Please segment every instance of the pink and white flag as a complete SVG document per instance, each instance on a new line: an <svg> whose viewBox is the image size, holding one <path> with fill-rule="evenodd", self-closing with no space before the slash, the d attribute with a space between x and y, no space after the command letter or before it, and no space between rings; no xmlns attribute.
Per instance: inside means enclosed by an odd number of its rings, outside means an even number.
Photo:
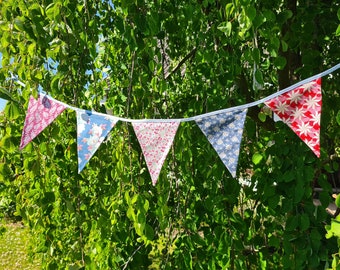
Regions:
<svg viewBox="0 0 340 270"><path fill-rule="evenodd" d="M21 140L20 147L20 151L30 142L44 130L58 115L64 111L66 107L60 103L58 103L50 99L47 96L41 97L40 94L37 100L31 95L29 102L23 130Z"/></svg>
<svg viewBox="0 0 340 270"><path fill-rule="evenodd" d="M152 180L152 184L155 185L158 179L161 169L172 144L178 128L180 122L150 122L148 123L132 123L135 132L141 147L148 169Z"/></svg>
<svg viewBox="0 0 340 270"><path fill-rule="evenodd" d="M321 84L321 78L315 80L300 86L290 91L268 101L264 103L284 122L307 144L317 157L320 157L320 122L322 101Z"/></svg>

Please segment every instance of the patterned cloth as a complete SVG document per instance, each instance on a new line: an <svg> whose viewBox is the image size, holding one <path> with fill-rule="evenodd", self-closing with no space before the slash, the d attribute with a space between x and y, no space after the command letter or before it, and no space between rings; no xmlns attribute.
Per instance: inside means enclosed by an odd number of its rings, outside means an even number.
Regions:
<svg viewBox="0 0 340 270"><path fill-rule="evenodd" d="M238 110L230 112L209 116L196 120L197 124L205 135L233 177L236 177L236 173L238 161L240 146L242 138L244 124L247 112L247 108L243 110Z"/></svg>
<svg viewBox="0 0 340 270"><path fill-rule="evenodd" d="M322 101L321 84L321 78L318 79L298 87L291 91L283 94L266 102L265 104L272 109L273 112L284 122L307 144L317 157L320 157L320 121Z"/></svg>
<svg viewBox="0 0 340 270"><path fill-rule="evenodd" d="M100 114L85 110L77 110L77 131L78 165L78 172L80 173L104 140L107 135L118 121L108 116Z"/></svg>
<svg viewBox="0 0 340 270"><path fill-rule="evenodd" d="M157 182L161 169L172 144L178 128L180 122L158 123L151 122L149 123L132 123L135 132L141 147L148 169L152 180L152 184L155 185Z"/></svg>
<svg viewBox="0 0 340 270"><path fill-rule="evenodd" d="M32 95L29 102L23 130L21 140L20 147L20 151L31 141L39 134L61 113L65 110L65 106L50 99L46 95L42 98L40 95L36 101Z"/></svg>

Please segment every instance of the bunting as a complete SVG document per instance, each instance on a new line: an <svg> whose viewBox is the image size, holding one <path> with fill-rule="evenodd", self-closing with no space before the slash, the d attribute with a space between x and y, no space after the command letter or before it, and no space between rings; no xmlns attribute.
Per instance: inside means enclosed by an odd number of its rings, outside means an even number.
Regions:
<svg viewBox="0 0 340 270"><path fill-rule="evenodd" d="M20 151L31 141L47 127L57 116L63 112L66 107L62 104L56 102L46 96L42 97L41 98L40 94L37 100L31 95L29 102L23 130L20 145Z"/></svg>
<svg viewBox="0 0 340 270"><path fill-rule="evenodd" d="M308 83L302 85L288 92L278 96L264 103L273 111L273 112L297 134L309 147L313 151L317 157L320 157L320 121L322 100L321 85L321 77Z"/></svg>
<svg viewBox="0 0 340 270"><path fill-rule="evenodd" d="M104 115L86 110L77 110L77 140L78 162L78 173L80 173L104 140L105 138L114 126L116 124L117 120L109 117L108 115Z"/></svg>
<svg viewBox="0 0 340 270"><path fill-rule="evenodd" d="M152 181L152 183L154 186L157 182L161 169L172 144L178 128L179 122L158 123L153 122L147 123L132 123L135 132L141 147L148 168Z"/></svg>
<svg viewBox="0 0 340 270"><path fill-rule="evenodd" d="M172 144L180 123L184 122L195 121L233 177L236 177L239 156L244 126L248 108L264 103L283 121L307 144L317 157L320 157L320 125L322 98L321 87L321 77L326 75L340 68L340 64L262 99L246 104L187 118L169 119L146 119L142 120L128 119L94 112L73 107L46 95L40 94L37 100L30 96L20 144L21 150L52 122L67 108L76 111L77 119L78 173L80 173L97 150L101 144L118 121L131 122L141 148L154 186L157 182L161 169Z"/></svg>
<svg viewBox="0 0 340 270"><path fill-rule="evenodd" d="M238 161L240 146L242 138L244 124L247 112L247 108L242 110L237 110L216 115L210 116L196 120L197 124L205 135L233 177L236 177L236 173Z"/></svg>

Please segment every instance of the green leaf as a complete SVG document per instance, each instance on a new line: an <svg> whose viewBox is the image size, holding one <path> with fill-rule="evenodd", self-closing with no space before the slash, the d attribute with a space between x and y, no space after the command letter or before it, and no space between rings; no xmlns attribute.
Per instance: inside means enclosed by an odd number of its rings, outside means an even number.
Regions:
<svg viewBox="0 0 340 270"><path fill-rule="evenodd" d="M14 26L17 30L21 31L25 31L24 24L25 21L24 18L18 17L14 19Z"/></svg>
<svg viewBox="0 0 340 270"><path fill-rule="evenodd" d="M216 28L221 31L228 37L231 35L232 27L232 26L231 22L227 21L228 22L223 22Z"/></svg>
<svg viewBox="0 0 340 270"><path fill-rule="evenodd" d="M287 51L289 46L288 45L284 40L281 40L281 43L282 51L285 52Z"/></svg>
<svg viewBox="0 0 340 270"><path fill-rule="evenodd" d="M145 224L145 236L146 236L148 240L153 240L154 238L154 231L152 227L148 224Z"/></svg>
<svg viewBox="0 0 340 270"><path fill-rule="evenodd" d="M129 207L127 211L127 216L130 220L135 221L136 217L134 211L135 210L131 207Z"/></svg>
<svg viewBox="0 0 340 270"><path fill-rule="evenodd" d="M270 39L269 47L269 51L271 55L271 56L276 57L277 57L279 48L280 46L280 40L275 36Z"/></svg>
<svg viewBox="0 0 340 270"><path fill-rule="evenodd" d="M253 154L252 158L252 162L256 165L258 165L261 161L263 158L263 157L260 153L257 153Z"/></svg>
<svg viewBox="0 0 340 270"><path fill-rule="evenodd" d="M255 78L257 82L261 85L265 84L264 83L263 76L262 72L258 69L256 69L255 74Z"/></svg>
<svg viewBox="0 0 340 270"><path fill-rule="evenodd" d="M326 237L328 239L334 236L340 238L340 221L336 220L337 219L332 219L331 221L331 225L327 225L326 228L327 232Z"/></svg>
<svg viewBox="0 0 340 270"><path fill-rule="evenodd" d="M280 14L279 12L277 19L280 24L283 24L284 23L293 16L293 12L291 10L285 9L287 10L283 10Z"/></svg>
<svg viewBox="0 0 340 270"><path fill-rule="evenodd" d="M340 126L340 111L338 111L338 113L336 115L336 121L339 126Z"/></svg>
<svg viewBox="0 0 340 270"><path fill-rule="evenodd" d="M254 6L248 6L245 11L248 18L252 21L255 19L256 15L256 10Z"/></svg>
<svg viewBox="0 0 340 270"><path fill-rule="evenodd" d="M7 106L5 108L5 113L9 118L13 120L18 118L20 116L20 112L18 106L12 101L10 102L9 102Z"/></svg>
<svg viewBox="0 0 340 270"><path fill-rule="evenodd" d="M300 217L300 227L301 231L304 231L308 229L310 225L310 219L308 215L304 213L304 215L303 213Z"/></svg>
<svg viewBox="0 0 340 270"><path fill-rule="evenodd" d="M0 98L4 99L8 101L14 101L14 100L11 93L4 88L2 87L0 87Z"/></svg>
<svg viewBox="0 0 340 270"><path fill-rule="evenodd" d="M292 231L296 229L298 225L299 221L299 217L297 216L292 216L288 217L288 218L286 222L285 229L288 231Z"/></svg>
<svg viewBox="0 0 340 270"><path fill-rule="evenodd" d="M266 9L264 9L263 12L263 14L267 21L272 22L274 22L276 19L275 14L272 10Z"/></svg>
<svg viewBox="0 0 340 270"><path fill-rule="evenodd" d="M265 122L266 120L267 115L263 112L262 111L258 113L258 118L259 118L261 122Z"/></svg>
<svg viewBox="0 0 340 270"><path fill-rule="evenodd" d="M339 193L336 197L335 202L336 206L339 208L340 208L340 195Z"/></svg>
<svg viewBox="0 0 340 270"><path fill-rule="evenodd" d="M274 61L274 65L280 70L282 70L285 66L287 62L285 57L277 56L279 57L276 57Z"/></svg>
<svg viewBox="0 0 340 270"><path fill-rule="evenodd" d="M229 18L234 11L234 4L232 3L227 3L225 9L226 18L229 19Z"/></svg>

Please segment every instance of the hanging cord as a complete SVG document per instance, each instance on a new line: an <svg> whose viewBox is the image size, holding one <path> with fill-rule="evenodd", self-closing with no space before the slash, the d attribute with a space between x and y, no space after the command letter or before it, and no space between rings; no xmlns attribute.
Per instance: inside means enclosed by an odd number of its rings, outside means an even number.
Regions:
<svg viewBox="0 0 340 270"><path fill-rule="evenodd" d="M181 122L186 122L195 121L203 118L208 117L219 114L230 112L237 110L244 110L258 105L266 102L281 95L290 91L302 85L310 82L314 80L327 75L339 69L340 67L340 63L331 68L303 80L275 93L268 96L259 100L241 105L220 110L215 111L186 118L168 119L133 119L125 118L114 116L106 115L108 114L96 113L107 117L111 117L117 121L120 121L134 123L158 123ZM50 99L57 103L61 104L67 108L71 109L76 111L81 109L69 105L55 99L49 96ZM25 85L17 79L14 80L19 84L25 87Z"/></svg>

